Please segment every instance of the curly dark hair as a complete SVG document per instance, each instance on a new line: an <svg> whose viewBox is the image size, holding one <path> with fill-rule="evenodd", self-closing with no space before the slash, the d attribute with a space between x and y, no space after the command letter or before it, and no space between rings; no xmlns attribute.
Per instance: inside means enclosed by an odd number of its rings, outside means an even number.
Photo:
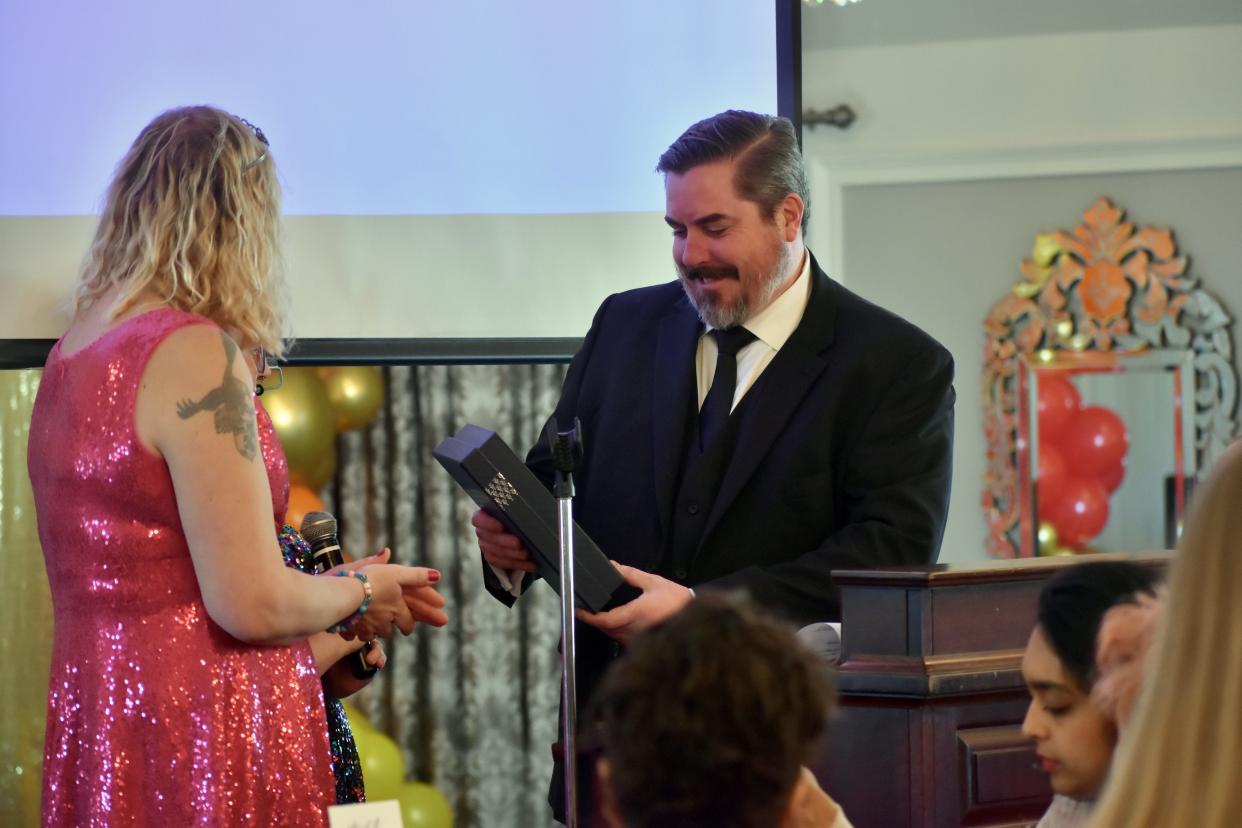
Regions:
<svg viewBox="0 0 1242 828"><path fill-rule="evenodd" d="M614 800L628 828L672 828L676 826L731 826L765 828L778 824L801 771L826 727L834 698L829 664L797 641L791 628L761 613L740 594L702 592L683 611L640 635L607 673L595 697L590 718L595 724L609 768Z"/></svg>
<svg viewBox="0 0 1242 828"><path fill-rule="evenodd" d="M803 202L802 232L806 234L810 212L810 192L807 174L793 123L786 118L740 110L728 110L693 124L660 156L656 172L681 175L698 166L727 159L738 159L734 181L734 190L741 198L758 204L766 216L774 216L779 205L791 193L797 194Z"/></svg>

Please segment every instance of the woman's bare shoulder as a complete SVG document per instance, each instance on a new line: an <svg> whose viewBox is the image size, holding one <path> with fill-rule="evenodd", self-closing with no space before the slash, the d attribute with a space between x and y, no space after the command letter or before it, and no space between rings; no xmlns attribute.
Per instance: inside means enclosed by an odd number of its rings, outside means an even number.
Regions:
<svg viewBox="0 0 1242 828"><path fill-rule="evenodd" d="M140 440L159 455L160 445L178 424L202 414L218 419L232 411L235 415L226 420L253 421L253 374L244 353L231 336L219 328L209 324L192 324L173 330L154 350L143 373L139 389L135 425Z"/></svg>

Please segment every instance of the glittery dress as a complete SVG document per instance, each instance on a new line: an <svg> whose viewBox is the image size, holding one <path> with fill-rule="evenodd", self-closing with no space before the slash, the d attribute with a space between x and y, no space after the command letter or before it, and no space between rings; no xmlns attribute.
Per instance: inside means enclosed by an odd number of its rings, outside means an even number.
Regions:
<svg viewBox="0 0 1242 828"><path fill-rule="evenodd" d="M308 643L277 647L247 645L228 635L206 612L182 529L168 466L138 442L133 421L139 377L155 347L174 330L207 320L168 308L128 319L79 351L62 358L59 342L50 353L32 415L28 463L53 601L55 623L44 760L43 821L50 826L165 826L324 825L334 792L322 691ZM288 502L288 469L261 407L258 420L277 526Z"/></svg>

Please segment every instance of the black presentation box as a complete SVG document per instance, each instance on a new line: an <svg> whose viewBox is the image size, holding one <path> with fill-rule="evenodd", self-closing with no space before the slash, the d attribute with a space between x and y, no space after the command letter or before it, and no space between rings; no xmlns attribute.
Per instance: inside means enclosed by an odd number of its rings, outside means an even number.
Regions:
<svg viewBox="0 0 1242 828"><path fill-rule="evenodd" d="M481 508L504 523L508 530L519 537L533 556L538 573L560 594L560 556L558 536L558 511L556 498L494 431L467 423L455 436L446 438L434 449L433 455ZM576 606L595 612L623 603L636 595L638 591L624 582L620 574L585 531L575 523L573 536Z"/></svg>

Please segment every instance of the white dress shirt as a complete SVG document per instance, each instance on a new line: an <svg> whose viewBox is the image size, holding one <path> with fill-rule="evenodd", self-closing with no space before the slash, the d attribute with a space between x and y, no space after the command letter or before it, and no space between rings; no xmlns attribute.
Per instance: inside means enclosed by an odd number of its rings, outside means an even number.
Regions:
<svg viewBox="0 0 1242 828"><path fill-rule="evenodd" d="M811 285L809 256L804 248L802 266L794 282L767 307L743 324L757 339L737 352L737 382L731 411L738 404L796 329L802 318L809 299ZM696 359L698 402L700 409L710 388L716 366L718 350L715 338L709 335L710 327L699 338Z"/></svg>

